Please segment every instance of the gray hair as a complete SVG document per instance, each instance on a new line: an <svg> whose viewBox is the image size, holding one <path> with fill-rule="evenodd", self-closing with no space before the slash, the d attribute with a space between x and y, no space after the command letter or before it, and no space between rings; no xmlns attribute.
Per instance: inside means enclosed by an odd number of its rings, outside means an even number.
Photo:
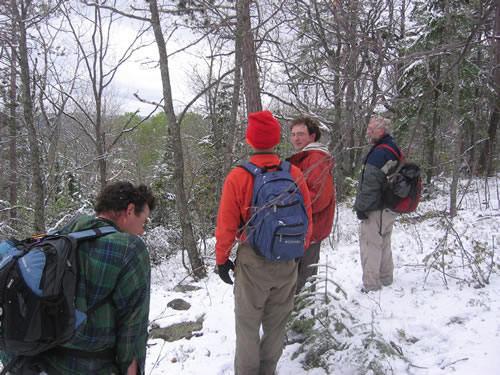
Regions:
<svg viewBox="0 0 500 375"><path fill-rule="evenodd" d="M391 135L392 133L392 123L391 119L378 115L375 115L371 117L370 122L375 122L376 124L376 129L385 129L385 134L387 135Z"/></svg>

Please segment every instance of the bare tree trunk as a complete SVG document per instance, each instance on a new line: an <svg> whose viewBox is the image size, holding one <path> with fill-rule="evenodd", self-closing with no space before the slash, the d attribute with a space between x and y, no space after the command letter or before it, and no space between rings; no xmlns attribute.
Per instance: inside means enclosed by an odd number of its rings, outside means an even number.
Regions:
<svg viewBox="0 0 500 375"><path fill-rule="evenodd" d="M228 132L226 142L226 149L224 157L223 176L226 176L229 172L232 166L232 156L234 153L234 148L236 144L235 135L238 124L238 112L241 88L241 74L243 62L242 37L244 25L242 17L237 16L237 28L235 38L235 63L234 76L233 95L231 101L231 125Z"/></svg>
<svg viewBox="0 0 500 375"><path fill-rule="evenodd" d="M492 110L490 117L488 128L488 139L486 145L484 149L487 156L485 157L486 161L486 175L490 177L495 175L494 160L496 157L496 138L498 126L500 119L500 105L497 103ZM498 66L496 70L499 70ZM500 98L498 95L497 98Z"/></svg>
<svg viewBox="0 0 500 375"><path fill-rule="evenodd" d="M11 55L10 88L9 98L10 104L9 134L10 138L9 147L9 165L10 169L9 186L9 202L12 207L16 207L18 199L17 166L17 129L18 131L17 116L17 65L16 60L17 52L16 48L17 44L17 30L15 16L12 19L12 31L11 38L12 42ZM10 212L10 218L14 221L17 217L17 209L13 208ZM12 9L17 6L15 0L11 0Z"/></svg>
<svg viewBox="0 0 500 375"><path fill-rule="evenodd" d="M400 15L400 36L399 36L401 40L404 40L405 36L406 26L406 0L402 0L401 2Z"/></svg>
<svg viewBox="0 0 500 375"><path fill-rule="evenodd" d="M9 202L12 207L17 207L18 195L17 156L17 127L16 106L13 104L16 102L12 102L12 106L10 110L10 117L9 121L10 123L9 130L10 128L9 155L9 168L10 172L9 183ZM17 218L17 208L10 209L10 218L14 220Z"/></svg>
<svg viewBox="0 0 500 375"><path fill-rule="evenodd" d="M201 278L206 277L206 271L196 245L196 241L194 235L184 188L184 161L180 125L177 121L175 114L170 81L167 50L160 22L157 0L150 0L149 5L151 16L151 21L159 53L159 62L163 89L164 105L164 111L166 115L168 123L170 140L173 148L174 160L174 171L173 176L175 188L176 202L177 211L181 225L183 245L187 250L194 277Z"/></svg>
<svg viewBox="0 0 500 375"><path fill-rule="evenodd" d="M244 84L244 91L246 100L247 110L248 113L254 113L262 110L262 106L260 92L259 77L257 67L257 58L255 49L254 38L251 30L250 7L250 0L237 0L237 18L242 27L242 53L243 55L242 68Z"/></svg>
<svg viewBox="0 0 500 375"><path fill-rule="evenodd" d="M453 151L452 176L452 181L450 189L450 216L455 216L457 212L457 198L460 169L462 161L461 155L462 151L462 138L459 115L460 105L460 86L458 64L455 65L450 73L450 78L453 89L452 106L450 116L450 124L452 136L454 143ZM445 11L448 34L450 36L454 35L453 30L453 25L451 19L451 12L449 0L445 0ZM457 58L456 54L451 54L448 60L450 65L454 64L454 59Z"/></svg>
<svg viewBox="0 0 500 375"><path fill-rule="evenodd" d="M488 138L481 153L481 164L487 176L494 176L495 172L494 161L496 157L497 150L496 145L496 138L498 126L500 119L500 36L500 1L496 0L495 17L495 22L492 45L493 45L491 57L493 62L492 63L491 86L495 88L495 95L492 95L492 105L488 127Z"/></svg>
<svg viewBox="0 0 500 375"><path fill-rule="evenodd" d="M475 146L478 140L481 120L480 119L483 105L482 103L485 97L484 92L485 92L484 87L480 87L476 86L474 89L474 97L478 99L474 101L471 118L472 122L470 138L470 143L466 146L471 148L470 155L469 157L472 175L476 177L479 165L478 154L480 154L480 148ZM482 66L483 62L483 57L482 53L480 49L478 49L476 55L476 66Z"/></svg>
<svg viewBox="0 0 500 375"><path fill-rule="evenodd" d="M102 37L98 38L93 38L92 42L94 54L90 57L93 61L93 65L91 69L92 73L89 72L89 76L92 81L92 85L95 102L95 120L94 125L96 144L96 148L98 160L100 189L103 190L107 182L107 156L105 140L105 133L103 127L103 87L104 89L103 55L107 46L103 41ZM97 5L94 9L94 32L100 35L103 29L101 10Z"/></svg>
<svg viewBox="0 0 500 375"><path fill-rule="evenodd" d="M223 166L222 168L217 168L214 170L215 186L214 197L220 197L222 190L224 179L224 166L228 157L227 153L230 149L227 144L225 132L226 126L231 127L231 116L227 119L227 114L224 110L224 107L220 109L220 97L223 96L223 106L225 103L226 99L225 95L219 95L219 85L217 85L212 89L208 90L207 95L207 106L209 110L210 121L214 138L214 145L217 161L221 161ZM213 77L214 71L214 65L215 59L211 59L210 66L209 77ZM208 84L211 85L211 78L210 78ZM215 51L210 51L213 56ZM229 154L229 161L231 160Z"/></svg>
<svg viewBox="0 0 500 375"><path fill-rule="evenodd" d="M354 172L353 160L359 155L354 148L355 136L354 115L353 111L354 107L356 92L355 82L356 70L356 65L359 52L355 47L357 43L348 33L342 34L341 27L337 31L337 41L336 61L330 62L330 66L334 66L338 72L342 71L344 74L336 74L334 81L334 89L336 93L335 104L335 116L341 129L340 134L335 136L337 144L338 157L335 170L336 177L335 181L337 198L340 202L344 194L344 180L346 176L352 176ZM350 30L354 30L357 25L358 10L357 3L353 2L347 9L346 15L339 12L335 12L336 22ZM325 40L322 42L327 46L329 41ZM334 137L333 131L331 136ZM345 152L342 150L349 150Z"/></svg>
<svg viewBox="0 0 500 375"><path fill-rule="evenodd" d="M46 188L46 199L48 200L52 198L56 200L58 199L58 182L59 178L57 164L58 166L58 159L57 150L61 133L61 112L56 117L53 130L50 134L51 141L48 148L47 157L47 162L48 188ZM45 120L48 124L49 122L48 116L45 116ZM42 99L40 106L43 106Z"/></svg>
<svg viewBox="0 0 500 375"><path fill-rule="evenodd" d="M100 189L103 190L107 182L107 155L105 141L105 134L103 130L102 117L102 108L101 101L102 93L100 94L96 94L96 114L94 126L96 137L96 145L98 160Z"/></svg>
<svg viewBox="0 0 500 375"><path fill-rule="evenodd" d="M429 184L431 183L433 175L433 170L435 162L435 157L436 135L438 125L440 122L440 109L439 107L440 89L436 88L434 92L433 103L433 113L431 125L426 127L426 131L424 135L424 143L426 167L425 169L426 175L426 183ZM437 59L438 60L434 79L439 79L441 72L441 57L438 56Z"/></svg>
<svg viewBox="0 0 500 375"><path fill-rule="evenodd" d="M453 158L452 181L450 189L450 216L455 216L457 212L457 202L458 186L462 159L461 155L462 151L462 137L460 123L458 116L459 112L459 89L460 91L459 83L458 66L455 66L451 75L453 87L453 110L451 114L450 126L452 127L452 134L454 142L453 153Z"/></svg>
<svg viewBox="0 0 500 375"><path fill-rule="evenodd" d="M436 134L438 125L440 122L440 111L438 107L439 97L439 91L436 89L434 97L434 104L432 122L428 130L425 135L426 140L425 142L427 147L426 149L427 153L426 164L427 162L426 173L426 183L430 184L434 175L433 170L435 162L435 156Z"/></svg>
<svg viewBox="0 0 500 375"><path fill-rule="evenodd" d="M345 125L348 129L355 129L354 122L354 104L356 92L353 80L350 80L347 84L347 88L345 96L345 113L344 117ZM354 131L348 131L344 137L344 141L348 151L343 151L343 164L342 169L347 172L349 176L351 173L353 162L355 156L354 143ZM353 67L350 63L347 68L347 75L354 78L355 71L353 71Z"/></svg>
<svg viewBox="0 0 500 375"><path fill-rule="evenodd" d="M333 153L338 155L335 168L333 169L335 186L335 194L337 201L342 201L346 192L345 189L345 178L348 173L344 168L343 164L341 159L339 164L338 157L342 158L343 140L342 136L347 128L347 126L343 120L343 105L342 98L340 94L340 75L337 75L333 81L333 92L336 93L334 101L335 104L334 109L334 124L330 133L330 142L332 146L330 147L333 151ZM337 52L340 54L341 48L340 45ZM334 131L333 127L337 127L338 131ZM337 56L336 60L338 60Z"/></svg>
<svg viewBox="0 0 500 375"><path fill-rule="evenodd" d="M27 35L27 31L25 22L28 18L28 11L31 5L31 0L25 2L21 2L20 6L22 11L20 15L17 6L14 1L14 8L15 16L19 30L19 64L21 73L22 97L24 121L28 131L28 138L30 149L30 160L32 172L32 185L34 200L34 231L42 234L45 230L44 188L43 187L41 169L40 167L41 163L37 132L34 115L34 107L31 92L31 86L28 56Z"/></svg>

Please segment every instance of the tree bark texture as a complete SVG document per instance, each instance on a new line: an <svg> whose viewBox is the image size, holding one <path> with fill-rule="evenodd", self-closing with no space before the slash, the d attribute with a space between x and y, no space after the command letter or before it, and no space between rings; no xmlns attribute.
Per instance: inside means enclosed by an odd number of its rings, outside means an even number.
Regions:
<svg viewBox="0 0 500 375"><path fill-rule="evenodd" d="M496 143L498 124L500 121L500 1L496 0L495 19L492 42L493 53L491 54L492 62L491 86L494 88L491 110L488 126L488 138L486 143L485 143L481 157L481 163L485 171L487 176L495 176L495 157L497 152Z"/></svg>
<svg viewBox="0 0 500 375"><path fill-rule="evenodd" d="M243 17L237 16L237 20L235 40L235 62L233 92L231 103L231 123L226 140L226 150L224 156L224 164L223 168L224 176L228 174L232 166L232 157L234 153L234 149L236 144L235 135L238 124L238 111L240 99L241 87L241 76L243 61L243 52L242 48L243 30Z"/></svg>
<svg viewBox="0 0 500 375"><path fill-rule="evenodd" d="M462 161L462 136L459 116L460 100L460 79L458 65L455 64L450 73L450 84L453 88L449 117L451 133L452 139L454 143L452 150L452 180L450 190L450 205L449 210L451 218L455 216L457 212L457 204L458 186L460 173L460 169ZM453 25L449 0L444 1L445 7L446 25L450 41L453 41ZM449 56L448 61L449 66L453 65L458 57L458 53L454 53Z"/></svg>
<svg viewBox="0 0 500 375"><path fill-rule="evenodd" d="M431 124L427 125L424 137L424 143L426 184L430 184L434 175L433 170L435 163L435 152L437 128L441 121L439 101L440 103L440 91L437 87L433 92L432 107L432 117ZM432 66L434 71L434 79L439 79L441 72L441 57L437 56L437 63Z"/></svg>
<svg viewBox="0 0 500 375"><path fill-rule="evenodd" d="M244 84L244 90L246 101L247 113L254 113L262 110L262 105L260 91L259 76L257 66L257 56L256 54L254 38L251 27L250 8L250 0L237 0L237 13L238 23L241 22L242 28L242 52L243 58L242 65L242 69Z"/></svg>
<svg viewBox="0 0 500 375"><path fill-rule="evenodd" d="M27 37L27 27L25 22L28 18L28 12L31 6L31 1L21 1L19 5L21 9L20 13L16 5L14 8L15 16L19 30L19 65L21 74L22 94L24 123L27 128L29 146L30 148L30 162L32 171L32 185L34 204L34 229L36 233L45 233L45 216L44 191L42 179L40 154L38 140L37 127L35 123L33 99L31 93L30 69L29 67Z"/></svg>
<svg viewBox="0 0 500 375"><path fill-rule="evenodd" d="M11 51L10 90L9 95L10 105L9 134L10 138L9 145L9 165L10 169L9 178L9 202L12 207L16 207L18 199L17 152L17 135L18 131L17 108L17 65L16 61L17 51L17 30L15 16L12 19L12 27L11 38L12 44ZM17 217L17 209L13 208L10 212L10 218L14 221ZM16 5L16 0L11 0L12 10Z"/></svg>
<svg viewBox="0 0 500 375"><path fill-rule="evenodd" d="M151 15L151 23L158 48L160 61L159 61L163 92L164 102L164 109L168 123L168 129L170 141L173 149L174 159L174 169L173 176L175 188L176 203L176 207L181 226L183 247L187 250L193 274L197 278L202 278L206 276L205 268L197 248L185 192L184 183L184 161L180 125L177 121L174 110L169 72L168 57L166 46L161 26L157 2L157 0L150 0L149 4Z"/></svg>

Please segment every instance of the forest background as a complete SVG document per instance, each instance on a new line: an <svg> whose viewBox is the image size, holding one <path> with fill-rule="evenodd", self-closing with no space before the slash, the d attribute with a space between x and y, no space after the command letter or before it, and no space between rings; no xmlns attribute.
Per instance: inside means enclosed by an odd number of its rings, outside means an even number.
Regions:
<svg viewBox="0 0 500 375"><path fill-rule="evenodd" d="M204 278L214 254L204 252L206 241L213 237L219 199L224 179L229 170L247 159L250 150L244 139L248 113L269 108L282 123L282 141L276 149L282 159L292 154L287 123L298 114L309 114L321 121L323 140L336 160L334 172L337 199L340 203L354 194L363 157L368 147L365 137L367 122L375 112L393 119L396 139L408 159L423 166L424 197L432 191L434 178L445 176L449 182L449 207L444 214L452 220L460 206L459 182L475 177L497 179L498 158L497 135L500 107L500 2L496 0L395 0L373 1L309 0L260 1L238 0L61 1L5 0L0 1L0 240L12 236L23 237L57 227L79 212L92 212L93 199L106 183L120 179L152 185L159 198L159 208L152 213L148 241L155 264L182 251L186 273L197 279ZM130 61L159 72L160 87L157 92L136 91L134 95L138 108L148 108L147 113L123 108L116 79ZM172 69L173 60L184 66L187 76ZM153 55L143 53L153 47L158 52ZM177 87L187 88L181 97ZM490 204L485 193L484 206Z"/></svg>

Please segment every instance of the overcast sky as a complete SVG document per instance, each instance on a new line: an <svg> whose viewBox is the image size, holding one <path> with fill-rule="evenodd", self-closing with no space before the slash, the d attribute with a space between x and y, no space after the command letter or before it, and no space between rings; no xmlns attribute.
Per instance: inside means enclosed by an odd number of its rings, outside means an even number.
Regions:
<svg viewBox="0 0 500 375"><path fill-rule="evenodd" d="M113 89L122 102L122 110L128 112L133 112L140 108L140 114L144 116L150 113L154 106L146 103L142 103L133 96L134 92L147 101L158 102L162 99L162 89L160 71L158 64L158 52L156 44L154 43L141 50L124 64L120 68L114 79ZM170 77L173 94L174 105L180 108L190 100L192 96L188 86L189 79L188 75L192 72L193 60L188 54L184 53L169 57L169 63ZM132 39L135 32L132 28L126 27L121 27L120 33L116 36L118 38L117 42L123 46ZM167 43L167 52L171 53L179 47L173 40Z"/></svg>

